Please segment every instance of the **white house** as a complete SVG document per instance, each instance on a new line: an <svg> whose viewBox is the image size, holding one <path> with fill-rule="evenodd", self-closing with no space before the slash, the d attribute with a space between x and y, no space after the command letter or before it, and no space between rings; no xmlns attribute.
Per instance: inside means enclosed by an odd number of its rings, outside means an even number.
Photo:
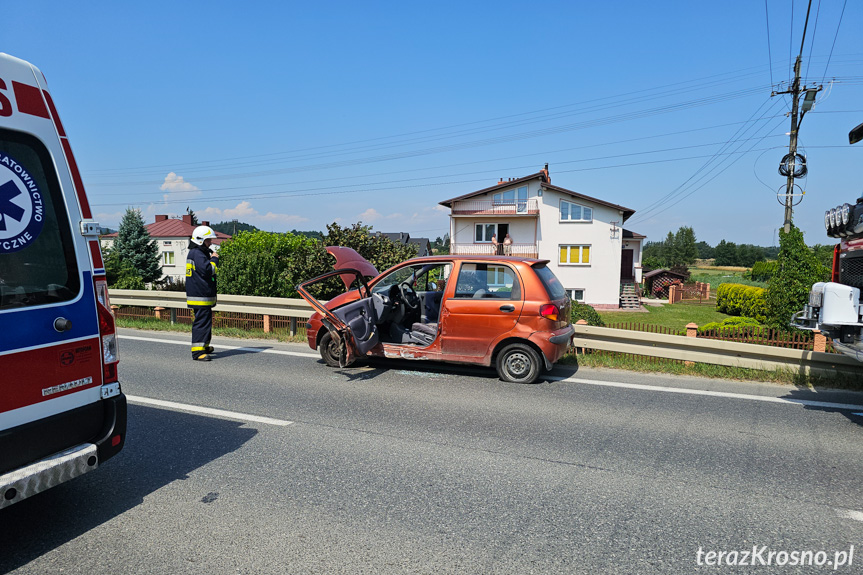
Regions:
<svg viewBox="0 0 863 575"><path fill-rule="evenodd" d="M192 232L196 226L192 225L192 215L183 215L181 219L172 219L165 215L156 215L154 223L148 224L144 227L158 247L163 276L167 277L172 282L185 279L185 265L189 242ZM118 236L117 232L100 237L103 250L111 247ZM216 231L216 238L212 242L213 250L217 251L220 243L232 236ZM210 225L205 220L201 225Z"/></svg>
<svg viewBox="0 0 863 575"><path fill-rule="evenodd" d="M440 202L444 206L450 208L450 223L451 253L469 255L493 254L493 237L501 244L508 233L513 243L507 250L511 255L551 260L549 265L563 284L572 299L603 309L615 309L621 307L621 294L627 285L641 282L642 247L646 237L623 229L623 223L635 213L632 209L552 185L547 166L534 175L499 182L494 186ZM497 252L504 254L502 244Z"/></svg>

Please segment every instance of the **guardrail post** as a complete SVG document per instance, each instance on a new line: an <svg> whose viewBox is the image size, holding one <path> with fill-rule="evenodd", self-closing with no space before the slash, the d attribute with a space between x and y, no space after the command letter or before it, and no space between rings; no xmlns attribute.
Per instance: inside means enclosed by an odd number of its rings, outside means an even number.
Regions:
<svg viewBox="0 0 863 575"><path fill-rule="evenodd" d="M826 344L827 340L826 336L819 331L815 331L814 334L813 352L826 352Z"/></svg>
<svg viewBox="0 0 863 575"><path fill-rule="evenodd" d="M686 337L697 338L697 333L698 325L692 322L686 325ZM694 362L689 361L685 361L683 365L689 366L693 366Z"/></svg>
<svg viewBox="0 0 863 575"><path fill-rule="evenodd" d="M267 314L263 315L263 331L268 334L271 330L271 316Z"/></svg>
<svg viewBox="0 0 863 575"><path fill-rule="evenodd" d="M169 312L170 322L173 326L176 322L177 317L176 314L176 308L171 308Z"/></svg>
<svg viewBox="0 0 863 575"><path fill-rule="evenodd" d="M580 354L584 355L586 352L586 348L582 347L580 348L573 348L576 350L576 354ZM583 319L579 319L576 323L576 325L588 325L587 321Z"/></svg>
<svg viewBox="0 0 863 575"><path fill-rule="evenodd" d="M291 317L290 320L290 335L294 337L297 333L298 325L298 321L296 317Z"/></svg>

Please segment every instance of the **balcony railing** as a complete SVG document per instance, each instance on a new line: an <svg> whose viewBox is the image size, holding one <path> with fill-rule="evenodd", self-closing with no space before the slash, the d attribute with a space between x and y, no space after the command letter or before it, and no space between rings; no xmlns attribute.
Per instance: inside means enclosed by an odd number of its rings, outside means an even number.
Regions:
<svg viewBox="0 0 863 575"><path fill-rule="evenodd" d="M503 215L512 216L535 215L539 214L539 202L537 198L531 198L524 200L506 200L502 201L480 200L464 200L454 201L451 210L451 215L480 215L499 216Z"/></svg>
<svg viewBox="0 0 863 575"><path fill-rule="evenodd" d="M481 255L485 256L494 255L509 255L521 257L538 258L538 249L536 244L523 244L515 243L510 246L499 245L496 254L492 245L483 243L479 244L471 243L456 243L451 245L451 254L458 255ZM509 246L509 250L504 249Z"/></svg>

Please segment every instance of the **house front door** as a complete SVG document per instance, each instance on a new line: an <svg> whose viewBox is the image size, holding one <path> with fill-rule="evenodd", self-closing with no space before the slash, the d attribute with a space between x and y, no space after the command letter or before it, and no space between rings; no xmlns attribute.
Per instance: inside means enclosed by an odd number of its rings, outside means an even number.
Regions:
<svg viewBox="0 0 863 575"><path fill-rule="evenodd" d="M620 276L621 280L631 281L634 280L633 268L634 252L631 248L622 250L621 267L621 274Z"/></svg>

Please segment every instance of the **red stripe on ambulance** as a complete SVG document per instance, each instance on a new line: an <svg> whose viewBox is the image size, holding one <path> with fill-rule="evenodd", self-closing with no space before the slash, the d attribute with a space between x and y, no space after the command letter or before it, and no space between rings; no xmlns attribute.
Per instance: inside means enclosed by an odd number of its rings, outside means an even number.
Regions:
<svg viewBox="0 0 863 575"><path fill-rule="evenodd" d="M23 407L77 392L92 387L100 386L102 382L102 371L100 342L98 336L94 338L6 355L3 359L5 378L15 381L16 385L5 386L4 392L0 397L0 413Z"/></svg>
<svg viewBox="0 0 863 575"><path fill-rule="evenodd" d="M49 119L50 117L49 112L41 93L40 88L12 81L12 85L16 100L19 112L26 114Z"/></svg>

